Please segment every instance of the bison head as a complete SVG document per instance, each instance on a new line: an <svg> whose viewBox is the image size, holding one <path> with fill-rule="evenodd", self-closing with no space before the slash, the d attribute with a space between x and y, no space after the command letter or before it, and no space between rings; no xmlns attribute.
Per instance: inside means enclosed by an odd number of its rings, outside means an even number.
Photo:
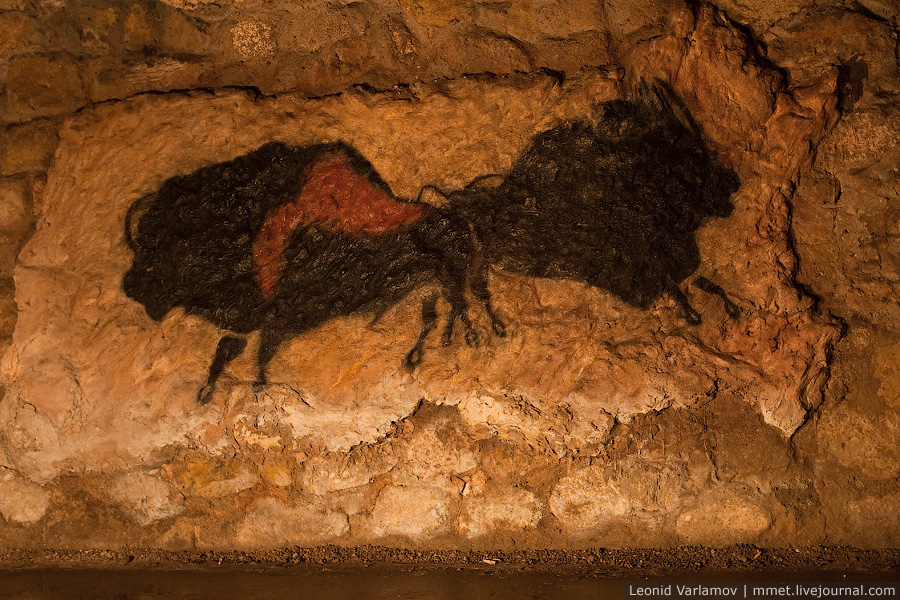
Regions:
<svg viewBox="0 0 900 600"><path fill-rule="evenodd" d="M175 261L173 256L168 256L166 250L145 226L142 231L140 222L157 197L154 193L136 201L127 212L125 223L125 241L134 254L132 265L123 278L123 289L128 296L143 305L148 315L155 320L160 320L180 302L174 283L177 279L174 272Z"/></svg>

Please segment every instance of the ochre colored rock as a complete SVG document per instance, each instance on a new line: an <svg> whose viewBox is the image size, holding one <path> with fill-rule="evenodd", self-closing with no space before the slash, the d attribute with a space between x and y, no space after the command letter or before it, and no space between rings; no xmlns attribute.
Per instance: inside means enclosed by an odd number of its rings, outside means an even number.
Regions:
<svg viewBox="0 0 900 600"><path fill-rule="evenodd" d="M108 509L84 543L136 541L167 548L261 548L330 543L453 544L550 543L681 544L779 543L793 535L851 543L895 543L897 404L897 340L877 329L897 329L896 152L894 58L889 27L859 13L810 15L801 4L690 6L677 2L512 2L507 5L405 0L396 8L373 3L285 6L178 0L152 5L40 8L73 21L37 27L32 6L3 0L16 12L0 14L0 27L19 37L0 48L9 61L4 103L7 122L68 114L57 137L55 121L33 121L6 129L0 189L0 348L0 543L25 531L71 542L54 518L74 505L71 489ZM423 201L446 209L448 194L485 175L502 181L540 133L576 122L598 125L597 107L612 99L635 99L641 90L670 89L686 126L696 126L713 157L741 179L730 216L707 221L695 231L700 267L679 285L703 322L693 326L670 293L641 308L583 280L538 278L492 264L487 284L507 335L500 338L479 302L466 298L479 345L467 346L461 328L443 345L439 330L425 340L421 365L411 370L403 362L421 330L422 307L440 286L428 283L379 315L341 316L285 341L269 364L267 384L256 386L259 333L251 332L245 352L225 367L206 405L197 402L223 329L178 307L156 322L123 291L123 276L134 264L124 228L129 207L170 179L249 153L270 140L298 146L342 140L360 152L398 198ZM771 57L732 18L770 24ZM721 286L740 313L732 319L723 300L690 284L698 274ZM823 28L837 48L831 54L813 47L807 23ZM885 522L883 535L856 534L836 524L849 515L851 526L871 533L873 520ZM829 313L848 319L851 335L835 350L840 329ZM169 92L243 84L274 95L236 90ZM48 38L61 52L34 52ZM450 307L441 299L437 322L444 324ZM854 477L875 487L854 492ZM73 114L88 102L109 101Z"/></svg>
<svg viewBox="0 0 900 600"><path fill-rule="evenodd" d="M86 99L81 77L73 60L66 57L50 58L39 56L24 56L12 59L8 66L6 90L8 113L10 117L17 116L30 117L67 114L81 107Z"/></svg>
<svg viewBox="0 0 900 600"><path fill-rule="evenodd" d="M0 467L0 515L9 523L20 525L33 525L42 519L50 505L50 499L47 493L41 486L31 483L16 475L8 469Z"/></svg>
<svg viewBox="0 0 900 600"><path fill-rule="evenodd" d="M728 490L710 490L708 493L699 497L696 506L682 513L677 519L676 530L681 543L691 545L702 544L716 546L754 542L771 525L771 517L767 510L750 494Z"/></svg>
<svg viewBox="0 0 900 600"><path fill-rule="evenodd" d="M4 175L14 175L26 172L45 171L49 166L51 158L58 142L58 123L54 121L46 121L41 120L10 128L7 134L6 149L2 156L0 164L0 171Z"/></svg>
<svg viewBox="0 0 900 600"><path fill-rule="evenodd" d="M450 507L450 495L441 489L425 486L388 486L379 493L367 523L368 534L374 539L392 536L399 536L416 540L426 539L447 531L449 527Z"/></svg>

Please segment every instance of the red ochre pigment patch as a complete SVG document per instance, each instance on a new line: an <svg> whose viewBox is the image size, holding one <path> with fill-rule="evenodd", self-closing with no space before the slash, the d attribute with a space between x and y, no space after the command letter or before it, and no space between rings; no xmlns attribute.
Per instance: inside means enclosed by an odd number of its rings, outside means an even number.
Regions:
<svg viewBox="0 0 900 600"><path fill-rule="evenodd" d="M254 278L266 298L271 297L280 277L283 254L296 227L302 224L313 224L329 231L348 234L382 234L415 222L425 213L426 205L398 201L388 192L372 184L367 177L355 171L343 155L317 163L312 167L305 184L296 200L272 211L266 218L254 242L253 249Z"/></svg>

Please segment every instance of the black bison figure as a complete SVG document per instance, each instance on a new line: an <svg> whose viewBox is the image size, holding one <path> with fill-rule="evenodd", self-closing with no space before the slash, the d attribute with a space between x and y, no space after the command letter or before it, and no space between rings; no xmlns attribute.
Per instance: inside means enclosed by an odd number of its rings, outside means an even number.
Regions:
<svg viewBox="0 0 900 600"><path fill-rule="evenodd" d="M699 128L677 97L662 84L640 87L635 101L615 100L600 104L595 122L581 121L559 126L537 135L504 179L496 176L476 179L469 187L449 194L451 209L471 223L485 260L505 270L534 277L574 279L608 291L631 305L646 309L664 293L678 301L689 323L698 324L701 316L691 307L678 285L697 271L701 258L694 236L699 226L712 217L728 217L734 209L730 199L739 186L737 174L720 164L704 142ZM700 276L693 283L703 291L721 296L732 319L739 313L719 286Z"/></svg>
<svg viewBox="0 0 900 600"><path fill-rule="evenodd" d="M708 218L728 216L733 209L730 199L740 184L736 175L717 161L687 110L664 85L643 86L635 99L601 103L595 120L564 124L537 135L506 176L480 177L465 189L448 193L448 209L397 198L368 161L342 141L298 147L272 142L246 155L165 181L159 190L133 203L126 216L125 239L135 256L123 282L124 291L158 321L177 306L231 332L220 340L198 401L207 404L223 369L246 349L246 334L259 330L258 383L265 383L267 365L282 342L337 317L363 313L379 314L421 286L435 281L450 306L442 343L450 345L455 321L463 322L467 344L478 338L467 314L467 292L482 303L496 335L503 336L506 328L492 309L487 283L488 265L534 277L575 279L609 291L635 307L647 308L664 293L678 301L689 324L701 321L678 285L696 272L701 260L694 233ZM436 294L423 300L421 333L405 360L413 366L421 362L425 340L437 325ZM739 313L719 286L700 276L693 285L722 298L731 317Z"/></svg>
<svg viewBox="0 0 900 600"><path fill-rule="evenodd" d="M272 142L246 155L165 181L159 191L134 203L126 216L125 239L134 253L133 265L122 281L125 294L143 304L149 316L157 321L178 306L238 335L226 335L219 342L206 384L198 395L201 404L209 401L217 379L227 364L245 350L247 333L259 330L258 383L266 382L266 367L282 342L337 317L368 312L379 314L426 282L437 281L451 307L443 342L449 345L455 320L465 324L467 343L475 343L476 334L468 317L465 296L467 289L479 298L487 298L487 273L470 269L474 249L469 225L460 217L420 202L405 202L396 198L368 161L348 145L338 142L297 147ZM432 295L423 301L423 326L418 340L405 361L413 366L421 360L424 341L437 322L436 296Z"/></svg>

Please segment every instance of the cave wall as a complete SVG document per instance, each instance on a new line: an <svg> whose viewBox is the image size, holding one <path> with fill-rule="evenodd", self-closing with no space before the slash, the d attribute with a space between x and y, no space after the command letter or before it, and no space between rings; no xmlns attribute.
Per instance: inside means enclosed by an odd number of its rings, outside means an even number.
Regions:
<svg viewBox="0 0 900 600"><path fill-rule="evenodd" d="M844 543L867 546L895 546L900 538L900 373L898 203L898 11L876 0L849 3L511 2L320 2L274 5L262 2L85 2L0 0L0 137L0 351L0 543L10 547L268 548L292 545L380 543L447 547L538 547ZM508 174L537 134L567 123L603 124L602 103L639 97L647 81L666 86L696 123L715 158L741 180L730 216L704 221L694 236L701 256L696 272L721 286L741 313L732 319L721 299L678 281L703 323L692 325L670 293L641 308L585 281L531 276L493 265L487 281L507 336L499 336L471 296L469 306L479 344L469 346L460 326L444 346L438 332L426 341L421 364L410 370L402 362L420 330L422 300L437 290L430 282L377 315L344 315L286 340L271 362L267 385L254 385L259 333L249 335L249 350L226 367L207 405L197 401L223 329L178 307L156 322L121 287L134 258L124 224L130 207L172 178L239 157L272 140L298 146L343 140L361 153L398 198L415 199L424 186L460 191L476 177ZM421 197L436 208L447 207L443 193ZM446 320L450 306L440 300L438 318Z"/></svg>

